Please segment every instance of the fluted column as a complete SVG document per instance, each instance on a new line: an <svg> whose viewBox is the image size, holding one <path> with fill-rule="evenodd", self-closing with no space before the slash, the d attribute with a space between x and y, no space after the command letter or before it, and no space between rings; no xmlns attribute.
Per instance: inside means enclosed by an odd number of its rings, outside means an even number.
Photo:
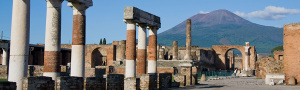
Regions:
<svg viewBox="0 0 300 90"><path fill-rule="evenodd" d="M3 50L2 63L2 65L7 65L8 59L8 53L7 55L8 51L8 50L3 48L2 50Z"/></svg>
<svg viewBox="0 0 300 90"><path fill-rule="evenodd" d="M85 40L86 18L85 13L86 9L90 6L92 6L92 2L77 0L68 0L68 1L72 2L67 5L70 6L73 10L73 27L72 44L71 61L71 76L84 77L85 71Z"/></svg>
<svg viewBox="0 0 300 90"><path fill-rule="evenodd" d="M130 20L126 20L125 22L127 23L127 32L126 47L126 60L125 75L126 78L131 77L135 77L136 75L136 26L135 22L134 22Z"/></svg>
<svg viewBox="0 0 300 90"><path fill-rule="evenodd" d="M187 20L186 33L186 55L184 56L184 60L191 60L191 19L189 19Z"/></svg>
<svg viewBox="0 0 300 90"><path fill-rule="evenodd" d="M53 80L57 80L55 79L60 76L60 63L61 59L60 54L61 48L60 43L61 45L61 3L64 1L62 0L46 0L47 4L47 8L46 25L45 43L44 58L44 71L43 76L47 76L52 77Z"/></svg>
<svg viewBox="0 0 300 90"><path fill-rule="evenodd" d="M178 58L178 41L173 41L173 60L177 60Z"/></svg>
<svg viewBox="0 0 300 90"><path fill-rule="evenodd" d="M244 46L245 48L245 62L244 60L245 64L244 62L245 67L244 68L245 70L249 70L249 51L250 45L249 47L249 42L246 42L246 46Z"/></svg>
<svg viewBox="0 0 300 90"><path fill-rule="evenodd" d="M30 22L30 0L13 0L12 18L11 33L10 53L9 72L8 81L16 82L17 84L17 90L22 90L23 86L22 84L23 78L27 76L28 61L29 49L29 42Z"/></svg>
<svg viewBox="0 0 300 90"><path fill-rule="evenodd" d="M158 29L154 27L150 27L152 28L149 28L149 46L148 61L148 70L147 68L148 73L157 73L157 31Z"/></svg>
<svg viewBox="0 0 300 90"><path fill-rule="evenodd" d="M138 24L138 49L137 53L138 51L137 56L137 74L146 74L146 46L147 48L146 43L146 25L144 24Z"/></svg>

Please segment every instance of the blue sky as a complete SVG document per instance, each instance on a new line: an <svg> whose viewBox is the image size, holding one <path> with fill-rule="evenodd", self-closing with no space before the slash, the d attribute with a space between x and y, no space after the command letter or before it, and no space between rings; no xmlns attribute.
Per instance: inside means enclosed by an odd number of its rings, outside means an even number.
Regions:
<svg viewBox="0 0 300 90"><path fill-rule="evenodd" d="M162 25L158 32L159 33L169 29L190 17L198 13L205 13L220 9L225 9L237 14L254 23L268 26L283 27L284 24L291 23L296 23L300 21L300 5L299 7L300 0L93 0L93 6L87 9L86 14L86 44L98 44L100 38L106 38L107 42L110 43L113 41L126 40L126 25L123 21L123 12L125 6L134 6L138 8L156 15L160 17ZM31 0L31 10L30 43L33 44L40 43L44 43L45 36L46 14L46 0ZM0 0L0 31L3 31L3 39L10 39L11 20L12 10L12 0ZM72 9L67 6L67 1L62 2L62 35L61 39L63 44L71 43L72 39Z"/></svg>

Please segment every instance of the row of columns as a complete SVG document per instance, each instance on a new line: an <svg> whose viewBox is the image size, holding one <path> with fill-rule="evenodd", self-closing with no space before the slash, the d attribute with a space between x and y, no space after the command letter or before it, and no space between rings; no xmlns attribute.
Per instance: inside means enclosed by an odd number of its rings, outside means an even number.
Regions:
<svg viewBox="0 0 300 90"><path fill-rule="evenodd" d="M127 30L126 49L126 63L125 78L132 77L136 77L136 71L138 75L139 74L146 74L146 58L147 54L146 47L147 49L146 40L146 26L149 30L149 34L148 61L148 70L147 68L148 73L155 73L157 72L156 68L157 52L157 28L155 27L147 27L147 25L138 23L138 24L132 20L125 20L125 21L127 25ZM136 25L138 25L138 39L137 62L137 70L136 67Z"/></svg>
<svg viewBox="0 0 300 90"><path fill-rule="evenodd" d="M22 90L23 86L22 87L22 82L23 78L27 76L29 44L30 12L30 0L13 0L13 7L11 35L10 52L9 73L8 80L17 83L17 90ZM61 75L58 74L60 73L61 49L61 9L61 5L64 0L46 0L47 4L46 28L45 41L44 64L44 71L43 76L47 76L52 77L53 81L54 80ZM84 62L85 28L85 10L90 6L92 2L91 0L83 2L76 0L69 0L67 1L72 2L67 5L73 8L73 25L72 48L72 59L71 76L84 77ZM85 4L85 2L88 3L90 4Z"/></svg>

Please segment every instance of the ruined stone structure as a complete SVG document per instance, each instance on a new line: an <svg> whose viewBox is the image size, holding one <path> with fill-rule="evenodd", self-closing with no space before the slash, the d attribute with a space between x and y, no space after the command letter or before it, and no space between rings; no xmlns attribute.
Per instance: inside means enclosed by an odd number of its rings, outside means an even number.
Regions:
<svg viewBox="0 0 300 90"><path fill-rule="evenodd" d="M300 69L299 64L300 66L300 61L299 54L300 54L299 50L300 42L299 44L300 32L300 23L290 23L292 24L288 24L284 25L284 30L283 34L284 34L283 38L284 56L284 65L285 81L288 81L291 77L295 77L296 81L299 83L300 83L300 79L299 72L300 74Z"/></svg>
<svg viewBox="0 0 300 90"><path fill-rule="evenodd" d="M246 43L246 46L234 45L213 45L212 48L216 53L218 58L216 62L215 63L217 69L221 69L224 70L229 68L229 62L230 61L226 60L227 52L232 49L236 49L240 51L241 53L242 51L243 63L243 68L240 69L245 70L254 70L255 68L255 64L257 57L256 51L254 46L249 46L249 43Z"/></svg>
<svg viewBox="0 0 300 90"><path fill-rule="evenodd" d="M279 50L275 50L273 53L275 59L278 60L284 60L284 56L283 58L284 54L284 51Z"/></svg>
<svg viewBox="0 0 300 90"><path fill-rule="evenodd" d="M266 75L284 75L284 73L283 60L277 60L271 57L265 57L267 58L262 58L257 61L256 64L256 73L255 71L256 78L262 78L262 79L266 78Z"/></svg>
<svg viewBox="0 0 300 90"><path fill-rule="evenodd" d="M92 0L66 0L72 3L68 3L68 7L69 5L73 10L73 28L72 43L71 68L71 76L84 77L85 69L85 57L84 59L85 53L85 28L86 18L85 13L86 9L93 5Z"/></svg>

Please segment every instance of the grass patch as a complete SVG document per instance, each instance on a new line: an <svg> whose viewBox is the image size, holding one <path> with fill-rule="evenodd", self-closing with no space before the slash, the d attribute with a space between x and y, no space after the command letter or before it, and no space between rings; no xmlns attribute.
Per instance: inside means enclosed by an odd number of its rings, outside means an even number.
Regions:
<svg viewBox="0 0 300 90"><path fill-rule="evenodd" d="M0 81L8 81L8 79L0 79Z"/></svg>

